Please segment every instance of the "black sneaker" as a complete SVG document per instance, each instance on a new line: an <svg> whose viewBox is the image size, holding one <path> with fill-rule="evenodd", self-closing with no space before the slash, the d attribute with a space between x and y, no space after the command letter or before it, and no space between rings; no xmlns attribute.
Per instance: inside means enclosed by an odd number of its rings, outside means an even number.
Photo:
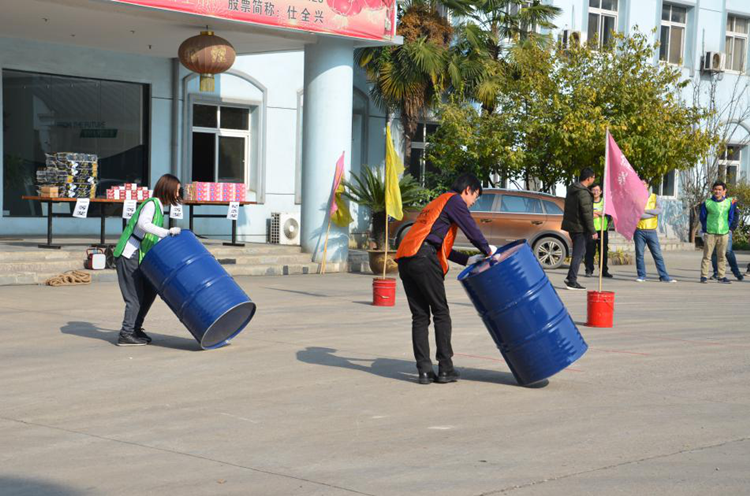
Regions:
<svg viewBox="0 0 750 496"><path fill-rule="evenodd" d="M585 277L593 277L593 272L585 272Z"/></svg>
<svg viewBox="0 0 750 496"><path fill-rule="evenodd" d="M117 343L118 346L144 346L148 343L145 340L131 334L120 334Z"/></svg>
<svg viewBox="0 0 750 496"><path fill-rule="evenodd" d="M572 282L572 283L566 280L565 283L567 289L570 290L577 290L581 291L582 290L586 290L586 288L580 285L580 284L576 282Z"/></svg>
<svg viewBox="0 0 750 496"><path fill-rule="evenodd" d="M725 277L717 280L719 281L717 282L724 284L731 284L731 281Z"/></svg>
<svg viewBox="0 0 750 496"><path fill-rule="evenodd" d="M136 329L134 333L137 338L144 340L148 344L152 343L152 338L146 334L142 328L140 329Z"/></svg>
<svg viewBox="0 0 750 496"><path fill-rule="evenodd" d="M719 277L715 274L713 275L711 275L709 279L712 280L717 280L718 278Z"/></svg>
<svg viewBox="0 0 750 496"><path fill-rule="evenodd" d="M607 278L613 278L613 275L607 272L603 274L602 277Z"/></svg>
<svg viewBox="0 0 750 496"><path fill-rule="evenodd" d="M705 277L701 277L700 279L700 283L705 284L709 283L708 282L708 279Z"/></svg>

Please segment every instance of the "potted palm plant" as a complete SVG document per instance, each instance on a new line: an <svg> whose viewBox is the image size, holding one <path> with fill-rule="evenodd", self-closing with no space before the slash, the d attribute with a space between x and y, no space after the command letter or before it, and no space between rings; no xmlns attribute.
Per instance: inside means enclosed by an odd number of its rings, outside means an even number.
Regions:
<svg viewBox="0 0 750 496"><path fill-rule="evenodd" d="M373 273L382 273L385 261L385 250L387 241L385 230L385 185L381 169L374 170L368 166L363 166L359 175L351 174L351 180L344 180L346 191L342 194L348 199L369 210L371 226L371 240L374 245L374 249L369 250L369 257L370 267ZM410 174L404 174L399 181L402 204L404 209L421 205L426 198L426 192ZM394 260L395 250L389 250L386 272L397 272L397 266Z"/></svg>

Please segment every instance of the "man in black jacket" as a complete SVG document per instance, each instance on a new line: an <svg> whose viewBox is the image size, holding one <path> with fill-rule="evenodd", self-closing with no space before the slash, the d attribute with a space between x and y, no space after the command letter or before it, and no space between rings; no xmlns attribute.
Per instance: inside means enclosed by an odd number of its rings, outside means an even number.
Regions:
<svg viewBox="0 0 750 496"><path fill-rule="evenodd" d="M586 250L587 241L598 238L593 221L593 198L589 188L595 182L595 172L590 168L584 168L579 176L579 181L570 185L567 190L562 228L569 233L573 246L569 271L565 283L568 290L586 290L577 281L578 271Z"/></svg>

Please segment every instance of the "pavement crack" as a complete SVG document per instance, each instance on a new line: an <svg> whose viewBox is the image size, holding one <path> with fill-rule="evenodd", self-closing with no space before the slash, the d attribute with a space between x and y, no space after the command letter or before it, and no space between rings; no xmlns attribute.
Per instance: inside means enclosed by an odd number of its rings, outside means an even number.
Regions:
<svg viewBox="0 0 750 496"><path fill-rule="evenodd" d="M579 476L612 469L620 467L669 457L686 453L691 453L719 447L739 442L744 442L750 440L750 436L740 438L726 441L710 445L701 446L694 448L680 450L675 452L650 456L624 462L591 469L563 475L556 477L533 481L528 483L482 493L477 496L488 496L507 493L517 490L539 485L550 482L553 482Z"/></svg>
<svg viewBox="0 0 750 496"><path fill-rule="evenodd" d="M287 474L280 473L203 456L170 449L157 447L148 445L79 431L70 429L5 417L0 417L1 420L18 423L29 426L45 428L78 435L101 440L153 450L176 455L184 456L209 462L278 477L294 480L365 496L375 496L375 495L336 485L304 478Z"/></svg>

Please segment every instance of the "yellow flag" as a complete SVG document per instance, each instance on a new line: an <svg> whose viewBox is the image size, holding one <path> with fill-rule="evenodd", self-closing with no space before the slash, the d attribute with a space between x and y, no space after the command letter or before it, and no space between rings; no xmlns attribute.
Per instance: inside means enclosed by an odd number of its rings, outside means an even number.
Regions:
<svg viewBox="0 0 750 496"><path fill-rule="evenodd" d="M341 194L346 190L342 180L335 192L334 199L336 210L331 215L331 221L335 224L341 227L347 227L353 220L349 210Z"/></svg>
<svg viewBox="0 0 750 496"><path fill-rule="evenodd" d="M392 141L390 126L388 124L386 134L385 182L385 199L386 215L401 221L403 217L402 200L399 185L399 177L405 170L402 162L397 154Z"/></svg>

